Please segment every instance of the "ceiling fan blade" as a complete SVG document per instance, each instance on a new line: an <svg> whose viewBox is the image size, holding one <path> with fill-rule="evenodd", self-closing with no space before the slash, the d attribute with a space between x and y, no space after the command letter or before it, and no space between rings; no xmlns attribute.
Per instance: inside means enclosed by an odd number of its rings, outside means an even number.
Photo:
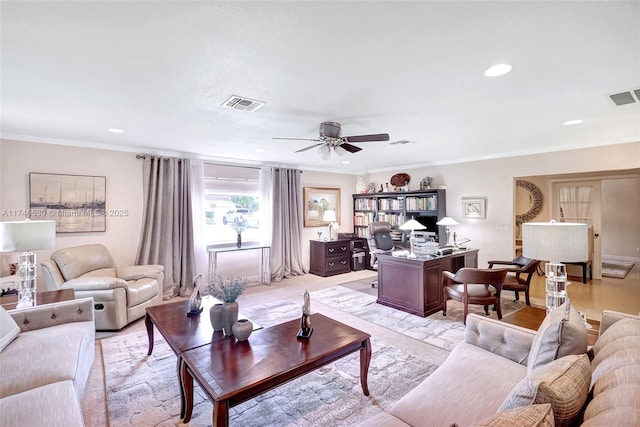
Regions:
<svg viewBox="0 0 640 427"><path fill-rule="evenodd" d="M381 141L389 141L389 134L383 134L361 135L349 136L342 138L348 142L358 142Z"/></svg>
<svg viewBox="0 0 640 427"><path fill-rule="evenodd" d="M344 149L345 150L351 152L349 153L354 153L362 150L362 148L361 148L345 142L345 143L340 144L339 147Z"/></svg>
<svg viewBox="0 0 640 427"><path fill-rule="evenodd" d="M315 144L312 145L299 150L295 151L296 153L306 151L313 148L324 144L322 141L321 143Z"/></svg>
<svg viewBox="0 0 640 427"><path fill-rule="evenodd" d="M321 142L321 140L319 139L315 139L297 138L277 137L272 137L272 139L289 140L297 140L308 141L312 141Z"/></svg>

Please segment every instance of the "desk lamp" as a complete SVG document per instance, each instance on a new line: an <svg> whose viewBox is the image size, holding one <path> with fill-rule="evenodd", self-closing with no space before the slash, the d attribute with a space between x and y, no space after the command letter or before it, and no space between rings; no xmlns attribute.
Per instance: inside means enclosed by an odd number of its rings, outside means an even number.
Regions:
<svg viewBox="0 0 640 427"><path fill-rule="evenodd" d="M323 216L323 221L328 222L329 222L328 227L328 232L329 240L333 240L332 230L337 220L335 210L325 210Z"/></svg>
<svg viewBox="0 0 640 427"><path fill-rule="evenodd" d="M445 217L440 220L441 221L436 222L436 225L444 225L447 239L446 245L444 246L449 247L454 246L450 241L450 226L455 225L460 225L457 221L450 217Z"/></svg>
<svg viewBox="0 0 640 427"><path fill-rule="evenodd" d="M548 261L545 266L546 280L546 304L548 312L564 303L567 299L566 288L567 282L566 265L561 262L581 262L588 259L588 224L557 222L551 220L550 222L530 223L522 223L522 232L523 256L528 258Z"/></svg>
<svg viewBox="0 0 640 427"><path fill-rule="evenodd" d="M28 220L22 221L14 221L0 222L0 252L12 252L25 251L19 256L18 277L19 286L18 293L18 301L17 308L31 307L35 305L36 281L37 272L36 257L32 250L48 249L55 247L56 225L56 221L32 221Z"/></svg>
<svg viewBox="0 0 640 427"><path fill-rule="evenodd" d="M403 225L398 228L401 230L410 230L410 254L406 257L412 259L418 258L414 251L415 244L416 240L415 235L415 230L421 230L426 229L426 227L414 219L411 219L403 224Z"/></svg>

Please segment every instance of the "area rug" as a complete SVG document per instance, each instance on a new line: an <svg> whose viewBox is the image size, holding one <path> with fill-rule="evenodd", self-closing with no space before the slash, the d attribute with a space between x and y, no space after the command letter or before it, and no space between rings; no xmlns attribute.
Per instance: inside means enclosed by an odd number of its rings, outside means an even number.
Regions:
<svg viewBox="0 0 640 427"><path fill-rule="evenodd" d="M406 353L386 342L372 338L372 356L368 377L370 396L364 396L359 381L359 355L355 353L279 387L256 398L230 409L230 425L246 427L283 426L341 426L352 425L390 408L388 407L416 386L436 369L438 365ZM102 345L108 401L109 423L111 427L132 426L184 426L179 419L180 405L179 388L176 375L176 358L162 337L156 338L153 355L147 356L147 335L143 331L102 340ZM212 405L196 383L194 395L195 404L190 426L210 426L212 419Z"/></svg>
<svg viewBox="0 0 640 427"><path fill-rule="evenodd" d="M602 260L602 276L615 278L624 279L634 266L633 262L622 261L616 260Z"/></svg>

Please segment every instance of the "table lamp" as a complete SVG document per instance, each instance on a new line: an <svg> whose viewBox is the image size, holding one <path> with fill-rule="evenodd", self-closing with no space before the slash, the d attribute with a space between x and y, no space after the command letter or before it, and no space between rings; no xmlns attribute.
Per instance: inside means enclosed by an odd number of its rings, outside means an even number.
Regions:
<svg viewBox="0 0 640 427"><path fill-rule="evenodd" d="M550 311L567 301L566 287L567 283L566 265L561 262L582 262L588 259L588 224L557 222L551 220L550 222L528 223L522 223L522 233L523 255L528 258L548 261L545 267L546 279L546 302L547 310Z"/></svg>
<svg viewBox="0 0 640 427"><path fill-rule="evenodd" d="M398 228L401 230L410 230L410 254L406 257L412 259L418 258L414 251L415 244L416 240L415 235L415 230L421 230L426 229L426 227L414 219L411 219L403 224L403 225Z"/></svg>
<svg viewBox="0 0 640 427"><path fill-rule="evenodd" d="M332 229L335 225L336 220L337 222L336 214L335 210L325 210L323 216L323 221L329 222L328 227L328 232L329 240L333 240Z"/></svg>
<svg viewBox="0 0 640 427"><path fill-rule="evenodd" d="M19 288L18 291L18 301L17 308L31 307L35 305L36 291L36 278L37 274L36 255L30 251L34 250L47 249L55 247L56 225L56 221L32 221L28 220L22 221L14 221L0 222L0 252L12 252L25 251L19 256L18 275Z"/></svg>
<svg viewBox="0 0 640 427"><path fill-rule="evenodd" d="M445 217L440 220L441 221L436 222L436 225L444 225L445 227L446 236L447 240L445 247L449 247L454 246L450 241L450 226L455 225L460 225L457 221L450 217Z"/></svg>

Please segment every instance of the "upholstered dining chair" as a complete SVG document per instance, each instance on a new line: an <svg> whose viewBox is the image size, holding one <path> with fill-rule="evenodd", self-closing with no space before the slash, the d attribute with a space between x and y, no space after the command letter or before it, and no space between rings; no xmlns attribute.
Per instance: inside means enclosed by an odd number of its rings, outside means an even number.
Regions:
<svg viewBox="0 0 640 427"><path fill-rule="evenodd" d="M514 291L515 295L514 301L519 301L519 292L524 292L526 305L530 307L529 287L533 276L537 271L541 261L521 256L519 256L510 261L500 261L498 260L488 261L489 269L492 269L494 265L505 266L509 270L502 287L502 290Z"/></svg>
<svg viewBox="0 0 640 427"><path fill-rule="evenodd" d="M462 268L455 273L447 271L443 271L443 292L444 296L443 305L443 316L446 316L447 308L447 300L453 299L464 304L464 311L463 323L466 325L466 319L468 312L468 304L476 304L483 305L486 314L489 315L489 305L493 305L499 320L502 319L502 315L500 305L500 294L503 282L507 274L507 269L492 269Z"/></svg>
<svg viewBox="0 0 640 427"><path fill-rule="evenodd" d="M372 269L377 270L378 262L376 254L390 254L395 249L395 245L390 234L391 230L391 224L388 222L372 222L369 227L370 237L369 241L370 259L370 264ZM377 285L377 279L371 283L372 288Z"/></svg>

